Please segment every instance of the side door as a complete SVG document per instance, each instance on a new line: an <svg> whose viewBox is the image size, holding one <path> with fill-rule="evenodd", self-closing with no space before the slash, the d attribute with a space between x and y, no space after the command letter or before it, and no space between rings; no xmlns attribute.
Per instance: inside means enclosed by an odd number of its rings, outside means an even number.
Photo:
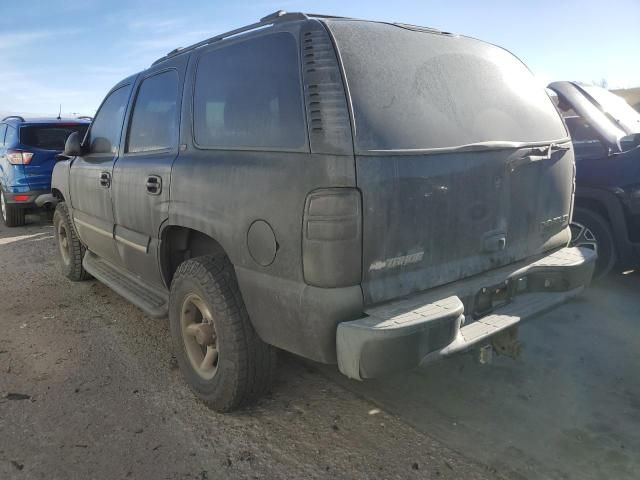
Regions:
<svg viewBox="0 0 640 480"><path fill-rule="evenodd" d="M125 83L117 86L108 94L99 109L84 142L87 153L74 159L70 169L69 184L74 223L81 239L88 249L102 258L114 263L119 263L119 256L114 242L113 231L114 220L111 199L112 173L113 165L118 156L124 117L131 90L131 83Z"/></svg>
<svg viewBox="0 0 640 480"><path fill-rule="evenodd" d="M115 244L123 265L130 271L148 283L163 287L158 260L159 232L161 225L168 217L169 197L172 165L179 152L179 125L182 91L188 56L184 56L161 64L145 72L136 84L134 99L127 115L128 119L126 131L121 147L123 152L115 163L113 174L112 194L115 220Z"/></svg>

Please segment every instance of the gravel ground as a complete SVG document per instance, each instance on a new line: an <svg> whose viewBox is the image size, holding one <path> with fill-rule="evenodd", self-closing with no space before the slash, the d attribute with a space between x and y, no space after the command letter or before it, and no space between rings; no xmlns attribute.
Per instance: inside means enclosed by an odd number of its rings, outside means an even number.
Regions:
<svg viewBox="0 0 640 480"><path fill-rule="evenodd" d="M279 373L273 392L254 406L230 415L215 414L198 402L183 383L171 352L167 320L152 320L95 280L72 284L59 274L51 224L43 217L31 217L29 226L11 229L0 226L0 479L65 479L142 478L171 479L258 478L399 478L475 479L498 478L504 473L466 456L413 427L328 377L325 370L286 354L280 356Z"/></svg>

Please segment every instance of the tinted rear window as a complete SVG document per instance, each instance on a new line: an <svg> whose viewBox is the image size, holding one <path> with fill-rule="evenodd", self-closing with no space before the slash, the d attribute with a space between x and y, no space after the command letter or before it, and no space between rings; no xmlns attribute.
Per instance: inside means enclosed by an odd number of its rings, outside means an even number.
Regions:
<svg viewBox="0 0 640 480"><path fill-rule="evenodd" d="M206 147L289 149L298 149L306 144L306 131L302 101L297 45L294 37L287 33L277 33L251 39L205 53L199 61L195 84L194 106L195 140L198 145Z"/></svg>
<svg viewBox="0 0 640 480"><path fill-rule="evenodd" d="M531 73L517 58L500 48L473 39L418 31L391 25L352 21L329 21L328 25L333 33L342 58L354 109L357 148L361 151L447 148L489 141L520 142L538 142L562 139L568 136L562 122L542 86L538 84Z"/></svg>
<svg viewBox="0 0 640 480"><path fill-rule="evenodd" d="M50 150L64 150L66 140L70 134L77 131L83 137L89 125L67 126L58 125L52 126L44 126L24 126L20 128L20 143L34 148Z"/></svg>

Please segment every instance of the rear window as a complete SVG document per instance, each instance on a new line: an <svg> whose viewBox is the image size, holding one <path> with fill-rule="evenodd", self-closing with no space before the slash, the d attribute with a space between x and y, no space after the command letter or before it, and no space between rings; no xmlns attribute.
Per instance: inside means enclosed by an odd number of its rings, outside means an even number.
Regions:
<svg viewBox="0 0 640 480"><path fill-rule="evenodd" d="M288 33L274 33L204 53L198 64L195 86L194 103L195 142L201 147L237 148L264 148L276 150L300 149L306 142L306 131L303 108L297 45L294 37Z"/></svg>
<svg viewBox="0 0 640 480"><path fill-rule="evenodd" d="M542 86L538 84L528 69L515 57L501 48L469 38L439 34L384 24L353 21L329 21L328 25L333 33L341 55L353 105L357 147L359 151L451 148L482 142L542 142L566 138L567 134L562 121Z"/></svg>
<svg viewBox="0 0 640 480"><path fill-rule="evenodd" d="M61 125L49 126L45 125L43 126L24 126L20 128L20 143L26 146L40 149L53 150L64 150L66 140L71 133L78 131L83 138L89 125L75 125L71 126Z"/></svg>

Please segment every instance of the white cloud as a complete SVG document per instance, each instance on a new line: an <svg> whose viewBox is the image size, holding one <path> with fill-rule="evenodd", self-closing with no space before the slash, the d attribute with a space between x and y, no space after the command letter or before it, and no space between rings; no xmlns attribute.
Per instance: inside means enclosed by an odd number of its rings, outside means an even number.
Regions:
<svg viewBox="0 0 640 480"><path fill-rule="evenodd" d="M52 33L44 31L35 31L33 32L24 32L4 33L0 34L0 49L9 49L18 47L41 40L49 36Z"/></svg>
<svg viewBox="0 0 640 480"><path fill-rule="evenodd" d="M134 31L145 30L160 31L165 32L165 31L183 27L187 20L183 18L177 19L155 18L146 18L144 19L129 20L127 23L127 28Z"/></svg>
<svg viewBox="0 0 640 480"><path fill-rule="evenodd" d="M46 30L30 31L6 33L0 33L0 50L19 49L22 47L44 40L53 36L57 36L59 37L77 34L84 31L80 29L68 29L66 30Z"/></svg>
<svg viewBox="0 0 640 480"><path fill-rule="evenodd" d="M14 65L0 61L0 71L2 71L2 80L0 84L0 104L3 110L15 112L27 112L54 115L58 113L60 103L64 111L75 112L92 115L97 107L103 95L108 87L103 87L103 91L97 91L96 84L104 75L89 75L80 82L77 75L69 78L75 79L73 83L60 78L53 80L44 72L27 72Z"/></svg>

